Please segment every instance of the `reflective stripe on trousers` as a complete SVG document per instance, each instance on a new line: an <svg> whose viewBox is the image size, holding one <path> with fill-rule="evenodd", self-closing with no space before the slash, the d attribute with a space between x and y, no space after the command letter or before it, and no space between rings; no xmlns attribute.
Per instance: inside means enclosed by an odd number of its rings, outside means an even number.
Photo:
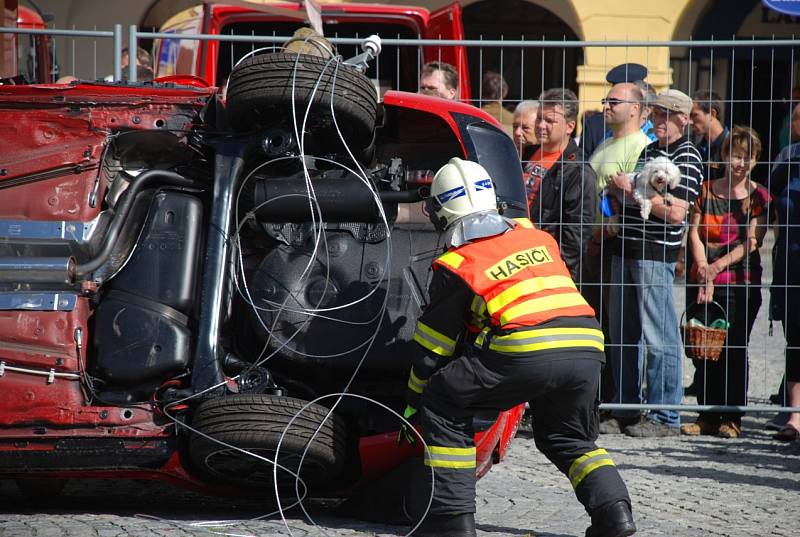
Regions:
<svg viewBox="0 0 800 537"><path fill-rule="evenodd" d="M475 447L468 447L462 448L438 446L429 445L425 451L424 456L424 462L426 466L437 468L464 469L474 472L476 465L476 451Z"/></svg>
<svg viewBox="0 0 800 537"><path fill-rule="evenodd" d="M601 448L585 454L574 461L569 470L568 477L572 485L573 489L576 489L586 476L596 469L603 466L615 466L613 461L605 450Z"/></svg>
<svg viewBox="0 0 800 537"><path fill-rule="evenodd" d="M500 336L492 336L488 328L477 335L474 345L479 348L484 348L487 338L489 339L488 349L504 354L527 353L557 349L578 348L593 348L600 351L604 351L604 337L602 331L590 328L550 328L523 330Z"/></svg>

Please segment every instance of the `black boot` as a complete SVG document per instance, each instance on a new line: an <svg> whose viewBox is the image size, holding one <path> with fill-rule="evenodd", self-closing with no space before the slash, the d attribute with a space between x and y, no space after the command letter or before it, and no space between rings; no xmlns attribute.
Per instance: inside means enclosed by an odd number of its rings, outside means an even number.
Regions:
<svg viewBox="0 0 800 537"><path fill-rule="evenodd" d="M416 537L477 537L474 517L474 513L466 513L458 515L428 515L420 526L412 535Z"/></svg>
<svg viewBox="0 0 800 537"><path fill-rule="evenodd" d="M636 532L636 528L632 515L630 506L627 501L621 500L598 510L591 515L592 525L586 530L585 537L624 537L632 535Z"/></svg>

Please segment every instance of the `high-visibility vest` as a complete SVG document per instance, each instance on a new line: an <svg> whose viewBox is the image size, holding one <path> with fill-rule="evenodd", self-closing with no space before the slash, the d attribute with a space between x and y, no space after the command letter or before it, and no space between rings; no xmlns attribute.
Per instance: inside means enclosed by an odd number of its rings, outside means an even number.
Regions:
<svg viewBox="0 0 800 537"><path fill-rule="evenodd" d="M558 245L548 233L535 229L529 219L515 219L518 225L502 235L490 237L450 250L434 261L434 268L449 270L466 282L475 295L470 305L470 319L466 323L474 346L510 356L543 352L580 350L603 353L605 336L594 318L594 311L579 293L559 252ZM418 320L413 340L433 355L448 359L454 355L459 342ZM428 379L420 378L412 368L407 387L418 395L423 392Z"/></svg>
<svg viewBox="0 0 800 537"><path fill-rule="evenodd" d="M454 273L469 286L475 295L470 308L473 321L469 324L491 328L496 332L513 331L520 328L536 326L556 318L565 317L594 317L594 311L578 291L562 258L555 240L546 232L535 229L529 220L519 219L515 228L503 234L486 238L452 249L435 260L434 267L443 267Z"/></svg>

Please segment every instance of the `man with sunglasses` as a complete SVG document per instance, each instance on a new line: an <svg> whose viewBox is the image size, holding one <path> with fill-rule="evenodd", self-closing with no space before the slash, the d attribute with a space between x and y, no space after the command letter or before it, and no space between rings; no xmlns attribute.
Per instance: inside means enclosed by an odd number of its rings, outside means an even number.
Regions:
<svg viewBox="0 0 800 537"><path fill-rule="evenodd" d="M634 83L640 88L645 96L645 101L649 102L655 98L655 93L651 85L643 80L648 76L648 69L643 65L635 63L626 63L615 66L606 73L606 81L613 86L622 83ZM613 132L606 124L605 116L601 113L588 117L582 126L579 144L586 158L589 158L603 141L612 137ZM640 119L640 126L643 132L647 135L651 142L655 140L652 130L652 125L649 119L650 108L644 105Z"/></svg>
<svg viewBox="0 0 800 537"><path fill-rule="evenodd" d="M647 146L640 156L637 170L654 157L665 157L674 163L681 173L680 182L673 188L664 187L663 193L651 196L652 209L647 220L642 218L639 205L633 198L633 184L629 176L620 172L612 177L609 187L625 200L621 213L619 239L613 250L609 304L610 367L618 396L614 401L625 404L642 404L642 377L647 377L647 404L679 405L683 396L681 367L682 349L672 291L676 261L685 229L688 210L696 198L702 179L702 158L687 134L693 104L690 96L671 88L659 94L654 102L653 121L657 141ZM680 417L676 410L654 410L640 417L638 411L612 410L613 419L628 436L649 437L679 435Z"/></svg>
<svg viewBox="0 0 800 537"><path fill-rule="evenodd" d="M612 137L603 141L592 154L590 163L596 174L596 202L614 175L619 172L633 172L640 153L651 142L641 129L641 119L644 105L642 89L632 82L622 82L614 85L603 102L603 119L612 132ZM607 311L608 307L608 285L610 281L611 253L615 238L602 213L598 210L594 228L587 247L587 257L583 265L584 270L582 292L594 309L608 337ZM603 402L611 402L614 397L614 383L607 368L604 372L600 395ZM601 419L600 433L622 433L619 425L604 413Z"/></svg>

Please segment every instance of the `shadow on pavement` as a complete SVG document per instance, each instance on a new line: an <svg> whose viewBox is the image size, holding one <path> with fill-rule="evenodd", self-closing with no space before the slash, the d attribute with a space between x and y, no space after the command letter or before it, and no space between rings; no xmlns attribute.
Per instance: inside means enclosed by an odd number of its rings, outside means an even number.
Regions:
<svg viewBox="0 0 800 537"><path fill-rule="evenodd" d="M785 490L800 490L800 481L796 478L800 470L800 449L790 446L743 440L718 440L693 439L681 441L679 445L669 444L658 447L648 446L647 450L653 453L652 459L662 458L675 464L638 465L625 463L619 465L621 470L630 470L635 469L662 475L679 476L695 479L707 479L719 483L758 485ZM786 479L755 475L745 470L749 467L773 468L786 474ZM617 447L614 451L618 453L634 455L642 448L632 445L630 449ZM723 469L727 466L739 468L739 472ZM704 460L712 463L714 467L702 466Z"/></svg>
<svg viewBox="0 0 800 537"><path fill-rule="evenodd" d="M478 530L491 534L506 535L519 535L525 537L576 537L571 534L544 533L529 529L521 529L478 523L476 525Z"/></svg>

